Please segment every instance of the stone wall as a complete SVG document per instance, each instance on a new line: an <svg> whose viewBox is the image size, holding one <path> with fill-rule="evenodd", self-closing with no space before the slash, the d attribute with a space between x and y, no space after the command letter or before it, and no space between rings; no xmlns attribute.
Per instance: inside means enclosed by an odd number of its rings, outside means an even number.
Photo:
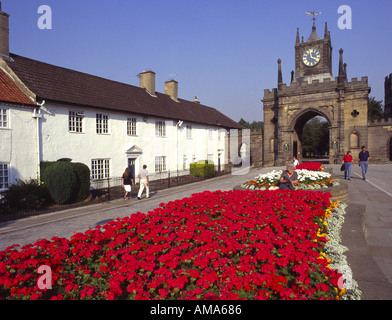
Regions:
<svg viewBox="0 0 392 320"><path fill-rule="evenodd" d="M368 136L369 134L367 149L370 154L372 163L385 163L391 161L391 150L392 128L392 119L387 120L389 121L381 120L382 121L369 122L368 131Z"/></svg>
<svg viewBox="0 0 392 320"><path fill-rule="evenodd" d="M251 131L250 140L250 165L256 167L263 166L263 131L261 130L253 130Z"/></svg>

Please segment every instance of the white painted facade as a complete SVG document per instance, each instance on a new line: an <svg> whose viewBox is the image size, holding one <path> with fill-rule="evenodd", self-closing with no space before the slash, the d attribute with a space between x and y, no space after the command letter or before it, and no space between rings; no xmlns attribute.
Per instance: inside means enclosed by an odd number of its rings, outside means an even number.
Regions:
<svg viewBox="0 0 392 320"><path fill-rule="evenodd" d="M33 119L34 109L31 107L25 107L12 104L0 103L0 108L2 116L0 128L0 191L6 189L12 183L19 179L37 178L37 164L38 160L37 149L37 136L36 132L37 126L35 117Z"/></svg>
<svg viewBox="0 0 392 320"><path fill-rule="evenodd" d="M40 108L40 117L34 117L34 108L24 108L20 106L2 104L1 108L7 110L8 123L6 128L0 128L0 162L7 165L9 183L13 183L18 179L35 179L38 175L38 156L41 161L56 161L63 158L70 158L74 162L80 162L85 164L90 168L92 180L106 178L120 177L128 165L134 160L136 176L144 163L151 174L171 171L173 176L179 170L189 169L189 163L201 160L212 160L217 166L219 157L221 166L227 163L227 130L217 127L187 122L183 122L179 127L177 120L170 120L112 111L104 111L97 109L61 105L63 104L46 104ZM104 129L102 133L97 133L97 114L99 115L98 130ZM100 165L107 166L101 170L97 170Z"/></svg>

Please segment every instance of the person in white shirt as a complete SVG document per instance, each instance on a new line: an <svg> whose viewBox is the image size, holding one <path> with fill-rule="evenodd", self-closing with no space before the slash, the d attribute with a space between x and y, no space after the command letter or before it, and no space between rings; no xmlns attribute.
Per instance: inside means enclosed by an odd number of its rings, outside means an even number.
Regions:
<svg viewBox="0 0 392 320"><path fill-rule="evenodd" d="M146 198L149 198L149 178L147 169L146 171L147 166L145 165L143 165L143 169L139 172L138 178L140 179L140 186L138 194L138 199L139 201L144 190L145 187L146 189Z"/></svg>
<svg viewBox="0 0 392 320"><path fill-rule="evenodd" d="M299 165L299 162L295 156L293 158L293 165L295 166Z"/></svg>

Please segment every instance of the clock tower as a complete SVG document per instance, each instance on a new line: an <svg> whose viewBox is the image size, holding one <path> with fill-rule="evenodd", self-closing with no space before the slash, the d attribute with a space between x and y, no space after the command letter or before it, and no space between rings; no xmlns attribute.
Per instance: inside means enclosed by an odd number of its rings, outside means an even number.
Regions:
<svg viewBox="0 0 392 320"><path fill-rule="evenodd" d="M304 42L304 37L300 41L299 27L297 30L295 49L295 77L294 81L299 82L306 80L311 83L311 80L328 78L332 79L332 49L330 32L327 27L327 23L325 23L324 39L320 39L317 33L315 24L313 23L312 31L308 39Z"/></svg>
<svg viewBox="0 0 392 320"><path fill-rule="evenodd" d="M343 49L339 50L338 55L339 59L337 75L334 79L332 72L332 53L331 36L326 23L323 40L318 36L315 24L315 16L318 12L308 12L314 16L312 31L306 42L297 30L295 45L295 73L293 69L290 83L284 83L282 75L282 61L278 58L278 80L277 87L271 90L264 90L263 105L264 124L263 147L263 166L282 166L292 162L294 155L301 163L303 156L308 156L302 146L304 138L303 128L308 121L314 117L323 117L328 124L329 136L323 142L323 147L329 157L329 163L339 164L348 150L354 155L360 151L360 146L368 144L368 97L370 90L367 77L353 78L349 81L347 77L347 65L343 59Z"/></svg>

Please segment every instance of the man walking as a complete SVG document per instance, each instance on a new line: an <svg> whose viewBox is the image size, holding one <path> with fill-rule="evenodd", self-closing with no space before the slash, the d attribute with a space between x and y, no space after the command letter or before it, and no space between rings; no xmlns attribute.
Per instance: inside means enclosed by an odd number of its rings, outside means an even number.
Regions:
<svg viewBox="0 0 392 320"><path fill-rule="evenodd" d="M368 163L370 158L369 152L366 150L365 146L362 146L361 151L359 154L359 165L362 169L362 172L363 180L366 180L366 175L368 167Z"/></svg>
<svg viewBox="0 0 392 320"><path fill-rule="evenodd" d="M139 172L138 178L140 179L140 186L138 194L138 199L139 201L143 192L144 188L146 188L146 198L149 198L149 190L148 171L146 170L147 166L145 165L143 165L143 169Z"/></svg>

